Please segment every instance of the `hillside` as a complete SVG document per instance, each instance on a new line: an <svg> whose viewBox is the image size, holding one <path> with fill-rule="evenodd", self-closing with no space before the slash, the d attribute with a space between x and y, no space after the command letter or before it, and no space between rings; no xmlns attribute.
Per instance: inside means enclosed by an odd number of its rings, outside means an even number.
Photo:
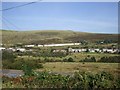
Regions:
<svg viewBox="0 0 120 90"><path fill-rule="evenodd" d="M13 31L5 30L1 30L2 34L2 40L3 44L15 44L19 43L28 44L35 44L33 43L37 44L58 43L76 42L83 40L85 40L93 42L97 40L103 40L105 39L116 40L118 39L118 35L116 34L102 34L92 33L80 32L76 32L68 30L64 31L60 30L52 30L36 31Z"/></svg>

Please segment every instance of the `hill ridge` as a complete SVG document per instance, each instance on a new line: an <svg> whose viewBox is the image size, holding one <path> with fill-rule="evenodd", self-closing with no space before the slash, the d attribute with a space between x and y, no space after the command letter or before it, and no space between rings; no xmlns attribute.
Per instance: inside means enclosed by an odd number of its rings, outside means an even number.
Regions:
<svg viewBox="0 0 120 90"><path fill-rule="evenodd" d="M57 43L61 43L74 42L78 42L82 40L93 41L103 40L107 39L112 40L117 40L118 38L118 34L107 34L95 33L79 32L68 30L41 30L37 31L39 30L33 31L19 31L9 30L5 31L7 30L2 30L2 39L3 43L8 44L13 44L20 43L29 44L34 43L38 44Z"/></svg>

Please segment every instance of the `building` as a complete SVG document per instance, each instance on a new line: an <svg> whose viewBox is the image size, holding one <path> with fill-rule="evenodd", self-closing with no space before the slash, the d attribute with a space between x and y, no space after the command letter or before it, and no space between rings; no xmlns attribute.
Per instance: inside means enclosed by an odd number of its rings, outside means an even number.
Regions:
<svg viewBox="0 0 120 90"><path fill-rule="evenodd" d="M43 47L45 45L36 45L39 47Z"/></svg>
<svg viewBox="0 0 120 90"><path fill-rule="evenodd" d="M17 50L13 48L9 48L6 50L10 50L14 52L15 51Z"/></svg>
<svg viewBox="0 0 120 90"><path fill-rule="evenodd" d="M25 47L35 47L35 45L25 45Z"/></svg>
<svg viewBox="0 0 120 90"><path fill-rule="evenodd" d="M64 44L45 44L44 47L48 47L57 46L69 46L76 45L80 45L80 43L66 43Z"/></svg>
<svg viewBox="0 0 120 90"><path fill-rule="evenodd" d="M68 48L68 52L82 52L82 49L76 49Z"/></svg>
<svg viewBox="0 0 120 90"><path fill-rule="evenodd" d="M24 48L17 48L16 51L25 52L27 50Z"/></svg>
<svg viewBox="0 0 120 90"><path fill-rule="evenodd" d="M89 52L95 52L95 49L88 49Z"/></svg>
<svg viewBox="0 0 120 90"><path fill-rule="evenodd" d="M82 52L86 52L88 50L86 49L81 49Z"/></svg>
<svg viewBox="0 0 120 90"><path fill-rule="evenodd" d="M112 53L119 53L119 49L103 49L103 52Z"/></svg>
<svg viewBox="0 0 120 90"><path fill-rule="evenodd" d="M0 46L0 51L5 50L7 48L1 47Z"/></svg>
<svg viewBox="0 0 120 90"><path fill-rule="evenodd" d="M53 50L53 52L68 52L65 50Z"/></svg>
<svg viewBox="0 0 120 90"><path fill-rule="evenodd" d="M94 49L96 53L97 52L102 52L102 50L97 48L98 49Z"/></svg>

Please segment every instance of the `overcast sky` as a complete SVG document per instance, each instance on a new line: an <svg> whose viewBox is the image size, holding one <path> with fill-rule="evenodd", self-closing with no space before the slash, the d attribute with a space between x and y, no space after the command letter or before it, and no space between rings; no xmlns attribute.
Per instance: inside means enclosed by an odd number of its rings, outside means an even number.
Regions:
<svg viewBox="0 0 120 90"><path fill-rule="evenodd" d="M4 18L2 20L3 25L3 29L9 29L22 31L20 30L69 30L86 32L105 33L118 33L118 3L116 2L102 2L104 3L96 2L97 3L93 2L70 2L38 2L40 3L36 3L28 5L22 7L16 8L9 10L3 11L3 16ZM28 2L23 3L21 2L4 2L2 5L2 9L4 9L27 3Z"/></svg>

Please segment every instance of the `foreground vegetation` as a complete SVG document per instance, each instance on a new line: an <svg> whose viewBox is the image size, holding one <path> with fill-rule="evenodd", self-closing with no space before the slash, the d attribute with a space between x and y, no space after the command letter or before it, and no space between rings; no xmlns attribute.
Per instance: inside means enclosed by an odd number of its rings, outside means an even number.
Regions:
<svg viewBox="0 0 120 90"><path fill-rule="evenodd" d="M72 75L66 75L66 76L58 74L55 74L47 72L33 72L30 74L29 75L25 74L25 75L21 77L13 78L3 77L3 88L60 88L64 89L71 88L81 88L89 90L89 89L102 88L100 89L105 88L103 89L108 88L120 88L120 78L116 78L109 73L107 72L101 71L103 72L101 72L94 74L86 72L76 72Z"/></svg>

